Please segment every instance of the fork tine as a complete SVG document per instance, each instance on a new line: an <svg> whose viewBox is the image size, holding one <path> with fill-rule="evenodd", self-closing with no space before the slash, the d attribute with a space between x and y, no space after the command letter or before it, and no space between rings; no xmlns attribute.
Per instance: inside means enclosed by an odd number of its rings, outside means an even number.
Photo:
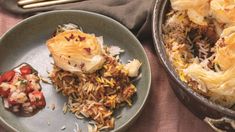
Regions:
<svg viewBox="0 0 235 132"><path fill-rule="evenodd" d="M83 1L81 0L53 0L51 1L47 1L41 2L30 4L24 5L22 8L26 9L33 8L41 7L54 5L59 4L63 4L72 2Z"/></svg>

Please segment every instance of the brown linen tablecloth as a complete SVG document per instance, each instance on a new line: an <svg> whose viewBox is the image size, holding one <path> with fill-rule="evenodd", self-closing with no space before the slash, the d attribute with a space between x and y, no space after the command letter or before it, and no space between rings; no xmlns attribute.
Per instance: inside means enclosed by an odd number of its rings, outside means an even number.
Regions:
<svg viewBox="0 0 235 132"><path fill-rule="evenodd" d="M196 117L181 104L174 94L170 87L165 73L159 62L154 50L153 43L150 36L150 39L141 41L144 47L150 61L152 74L152 83L151 88L150 95L146 104L146 106L137 121L128 130L128 132L199 132L197 131L204 132L209 132L213 131L203 122ZM9 29L22 20L22 18L13 16L0 9L0 37ZM0 127L0 132L7 132L1 126Z"/></svg>

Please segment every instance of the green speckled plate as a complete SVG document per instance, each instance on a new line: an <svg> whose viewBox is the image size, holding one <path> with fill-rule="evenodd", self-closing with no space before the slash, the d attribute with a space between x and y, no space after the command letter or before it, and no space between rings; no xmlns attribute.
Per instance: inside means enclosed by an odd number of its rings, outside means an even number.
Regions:
<svg viewBox="0 0 235 132"><path fill-rule="evenodd" d="M47 72L52 68L51 62L54 61L49 57L49 53L45 44L46 40L50 38L58 25L69 23L73 23L82 27L85 33L94 33L98 36L103 36L105 44L116 45L125 50L125 53L121 56L121 60L125 63L129 60L135 58L139 60L143 63L141 70L142 74L142 78L136 83L138 91L134 98L133 106L124 108L116 111L116 115L120 114L122 118L116 119L114 131L123 131L138 117L145 103L149 93L151 79L150 66L147 57L141 44L129 30L114 20L105 16L93 13L82 11L53 11L34 16L23 21L3 35L0 41L0 71L2 72L10 69L24 62L25 62L31 65L43 76L47 76ZM62 111L63 104L66 100L66 98L56 92L52 85L42 83L42 90L44 93L46 98L47 106L32 117L19 117L4 109L2 102L0 105L0 123L10 131L33 132L50 132L61 131L61 126L66 126L65 132L72 132L75 127L75 122L77 122L82 131L87 131L87 127L88 121L76 119L74 115L70 113L64 115ZM51 104L55 104L55 110L53 111L49 108Z"/></svg>

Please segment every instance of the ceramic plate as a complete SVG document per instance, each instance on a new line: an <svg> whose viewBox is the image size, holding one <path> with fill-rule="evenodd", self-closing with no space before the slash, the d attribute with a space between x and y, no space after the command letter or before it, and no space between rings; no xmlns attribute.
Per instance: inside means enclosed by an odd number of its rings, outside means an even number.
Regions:
<svg viewBox="0 0 235 132"><path fill-rule="evenodd" d="M96 36L103 36L105 45L116 45L125 50L125 53L121 55L121 59L125 64L129 60L135 58L141 61L143 64L141 68L142 77L136 84L138 90L136 95L133 98L133 107L126 107L115 111L115 116L120 114L122 118L116 119L114 131L121 131L126 129L139 115L146 101L148 94L149 94L151 78L150 67L147 57L141 44L129 30L114 20L105 16L94 13L82 11L54 11L37 15L27 19L20 23L3 35L0 41L0 72L6 71L24 62L25 62L31 65L38 71L41 76L48 76L47 71L51 71L52 67L51 63L54 61L49 56L49 52L45 44L46 40L50 38L58 25L69 23L73 23L81 26L84 32L89 33L95 33ZM48 132L61 131L61 126L66 126L65 132L72 132L75 127L75 122L77 122L82 131L87 131L88 120L79 120L72 113L63 114L62 109L63 105L66 100L62 95L56 92L52 85L41 83L44 94L46 99L47 105L46 107L33 116L29 117L20 117L4 109L3 104L0 104L0 121L2 125L11 131L32 132ZM51 104L55 104L55 109L54 111L49 108Z"/></svg>

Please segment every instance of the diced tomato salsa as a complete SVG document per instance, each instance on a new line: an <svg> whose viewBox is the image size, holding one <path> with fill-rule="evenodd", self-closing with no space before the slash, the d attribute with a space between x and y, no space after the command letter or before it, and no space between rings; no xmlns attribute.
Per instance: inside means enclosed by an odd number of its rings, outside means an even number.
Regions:
<svg viewBox="0 0 235 132"><path fill-rule="evenodd" d="M1 75L0 76L0 95L3 99L4 104L5 108L6 108L13 111L14 112L19 112L21 111L26 113L30 113L38 109L44 108L46 104L45 99L45 98L41 90L41 87L39 83L40 80L37 73L30 65L26 64L22 64L21 66L17 67L18 68L6 72Z"/></svg>

